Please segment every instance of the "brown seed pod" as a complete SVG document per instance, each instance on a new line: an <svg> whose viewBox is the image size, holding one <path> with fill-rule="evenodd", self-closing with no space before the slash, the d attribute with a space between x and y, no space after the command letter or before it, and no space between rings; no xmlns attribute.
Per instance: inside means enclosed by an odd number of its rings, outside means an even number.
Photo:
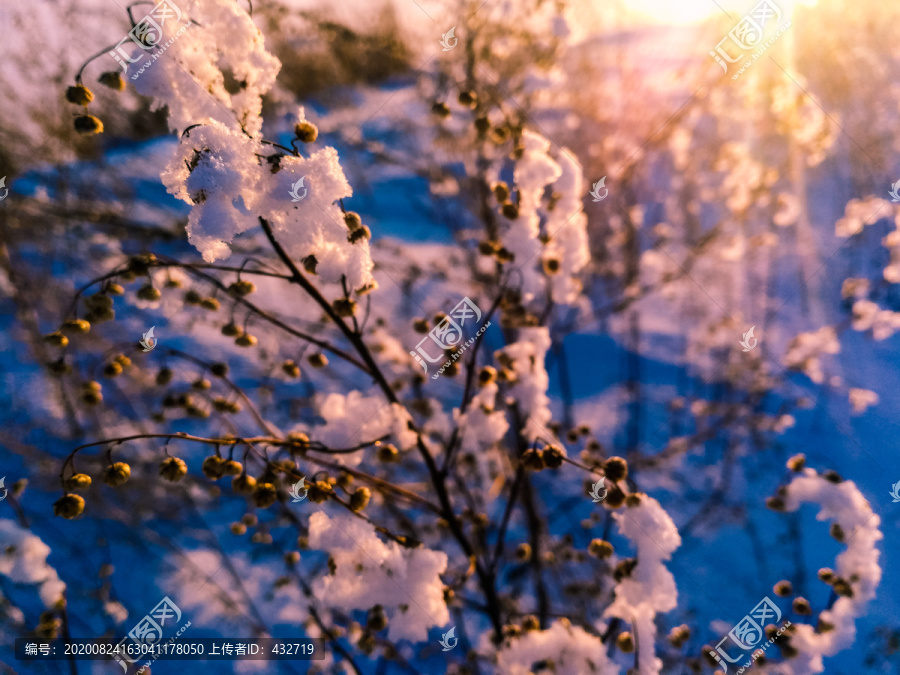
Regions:
<svg viewBox="0 0 900 675"><path fill-rule="evenodd" d="M170 457L163 460L160 465L159 474L166 480L172 482L179 482L187 473L187 465L182 459L174 457Z"/></svg>
<svg viewBox="0 0 900 675"><path fill-rule="evenodd" d="M85 503L84 499L80 495L71 494L65 494L53 504L54 515L67 519L71 519L75 518L83 512Z"/></svg>
<svg viewBox="0 0 900 675"><path fill-rule="evenodd" d="M78 85L68 87L66 93L66 100L71 103L79 105L86 106L94 100L94 95L89 89L81 84L76 84Z"/></svg>
<svg viewBox="0 0 900 675"><path fill-rule="evenodd" d="M92 480L89 475L82 473L76 473L65 480L65 487L67 490L76 491L86 490L92 484Z"/></svg>
<svg viewBox="0 0 900 675"><path fill-rule="evenodd" d="M131 473L131 468L127 463L121 462L117 462L108 466L104 473L104 481L108 486L117 487L126 483L130 477Z"/></svg>

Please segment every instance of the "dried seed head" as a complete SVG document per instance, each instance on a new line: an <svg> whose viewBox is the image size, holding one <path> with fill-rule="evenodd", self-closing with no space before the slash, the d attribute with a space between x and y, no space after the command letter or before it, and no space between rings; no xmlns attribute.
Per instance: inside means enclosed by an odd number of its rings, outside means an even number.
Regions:
<svg viewBox="0 0 900 675"><path fill-rule="evenodd" d="M791 471L798 472L802 471L805 466L806 459L804 454L798 454L791 457L787 462L787 466Z"/></svg>
<svg viewBox="0 0 900 675"><path fill-rule="evenodd" d="M450 116L451 112L449 107L445 102L436 101L432 104L431 112L437 116L442 118L446 118Z"/></svg>
<svg viewBox="0 0 900 675"><path fill-rule="evenodd" d="M161 477L170 482L179 482L187 473L187 465L182 459L174 457L170 457L165 459L161 462L159 472Z"/></svg>
<svg viewBox="0 0 900 675"><path fill-rule="evenodd" d="M836 578L833 570L829 568L822 568L818 570L817 576L820 580L828 584L832 583Z"/></svg>
<svg viewBox="0 0 900 675"><path fill-rule="evenodd" d="M635 645L633 637L630 632L622 632L617 636L616 643L619 649L624 653L633 653Z"/></svg>
<svg viewBox="0 0 900 675"><path fill-rule="evenodd" d="M68 87L66 93L66 100L71 103L79 105L86 106L94 100L94 95L88 88L78 83L77 85Z"/></svg>
<svg viewBox="0 0 900 675"><path fill-rule="evenodd" d="M104 129L102 121L93 115L83 115L75 118L74 123L75 130L83 134L90 135L102 133Z"/></svg>
<svg viewBox="0 0 900 675"><path fill-rule="evenodd" d="M559 273L561 268L561 263L559 259L554 257L543 258L543 269L545 273L550 276L555 275Z"/></svg>
<svg viewBox="0 0 900 675"><path fill-rule="evenodd" d="M253 476L245 475L239 475L232 480L232 488L237 494L249 495L253 493L256 487L256 480Z"/></svg>
<svg viewBox="0 0 900 675"><path fill-rule="evenodd" d="M544 461L541 450L536 449L529 449L523 453L521 460L524 467L529 470L535 471L539 471L546 467Z"/></svg>
<svg viewBox="0 0 900 675"><path fill-rule="evenodd" d="M295 361L288 359L283 362L281 367L284 373L290 377L295 378L300 377L301 372L299 367Z"/></svg>
<svg viewBox="0 0 900 675"><path fill-rule="evenodd" d="M509 199L510 191L508 184L503 181L499 181L492 184L491 188L498 203L504 203Z"/></svg>
<svg viewBox="0 0 900 675"><path fill-rule="evenodd" d="M524 632L536 631L540 629L540 625L539 621L537 617L533 615L527 615L523 617L521 627Z"/></svg>
<svg viewBox="0 0 900 675"><path fill-rule="evenodd" d="M606 478L614 482L625 480L628 474L628 465L626 460L617 456L608 458L604 463L603 467Z"/></svg>
<svg viewBox="0 0 900 675"><path fill-rule="evenodd" d="M366 508L371 498L371 491L366 487L358 487L351 496L350 503L351 509L355 512L359 512Z"/></svg>
<svg viewBox="0 0 900 675"><path fill-rule="evenodd" d="M491 366L485 366L479 371L478 380L479 385L485 386L494 382L497 377L497 369Z"/></svg>
<svg viewBox="0 0 900 675"><path fill-rule="evenodd" d="M338 298L331 304L336 314L341 317L349 317L354 315L356 310L356 303L354 300L347 298Z"/></svg>
<svg viewBox="0 0 900 675"><path fill-rule="evenodd" d="M106 291L109 295L120 296L124 294L124 287L117 283L111 283L106 287Z"/></svg>
<svg viewBox="0 0 900 675"><path fill-rule="evenodd" d="M257 484L256 488L253 493L253 500L255 505L259 508L267 508L273 504L274 504L277 499L277 490L272 483L265 482Z"/></svg>
<svg viewBox="0 0 900 675"><path fill-rule="evenodd" d="M89 322L83 319L75 319L64 322L62 329L63 332L70 335L75 334L84 334L90 332L91 325Z"/></svg>
<svg viewBox="0 0 900 675"><path fill-rule="evenodd" d="M79 490L85 490L90 487L92 480L89 475L82 473L76 473L69 477L65 482L65 488L72 491Z"/></svg>
<svg viewBox="0 0 900 675"><path fill-rule="evenodd" d="M123 91L125 88L125 83L118 71L108 71L103 73L102 73L98 80L99 83L115 91Z"/></svg>
<svg viewBox="0 0 900 675"><path fill-rule="evenodd" d="M150 301L155 301L161 299L161 292L151 284L146 284L138 290L137 297L143 300Z"/></svg>
<svg viewBox="0 0 900 675"><path fill-rule="evenodd" d="M786 597L790 596L793 592L793 588L792 583L786 580L782 580L775 584L773 588L775 594L780 597Z"/></svg>
<svg viewBox="0 0 900 675"><path fill-rule="evenodd" d="M324 354L316 352L308 356L308 361L311 366L315 368L321 368L325 367L328 363L328 359Z"/></svg>
<svg viewBox="0 0 900 675"><path fill-rule="evenodd" d="M830 528L830 532L831 536L839 542L843 543L845 540L845 534L843 529L839 523L832 523Z"/></svg>
<svg viewBox="0 0 900 675"><path fill-rule="evenodd" d="M611 543L602 539L597 538L592 540L589 545L588 550L589 554L595 558L604 559L611 557L614 551L614 549Z"/></svg>
<svg viewBox="0 0 900 675"><path fill-rule="evenodd" d="M505 201L502 205L502 209L501 209L503 216L510 220L514 220L518 218L519 214L519 206L511 201Z"/></svg>
<svg viewBox="0 0 900 675"><path fill-rule="evenodd" d="M54 515L67 519L71 519L75 518L83 512L85 503L81 496L74 494L65 494L55 502L53 507L54 511Z"/></svg>
<svg viewBox="0 0 900 675"><path fill-rule="evenodd" d="M200 306L208 310L213 311L217 311L220 307L220 302L215 298L211 297L207 297L200 300Z"/></svg>
<svg viewBox="0 0 900 675"><path fill-rule="evenodd" d="M812 611L809 603L806 599L801 597L798 597L793 600L792 606L793 612L799 615L808 616L812 614Z"/></svg>
<svg viewBox="0 0 900 675"><path fill-rule="evenodd" d="M227 364L223 363L214 363L210 368L210 372L217 377L225 377L228 372L228 368Z"/></svg>
<svg viewBox="0 0 900 675"><path fill-rule="evenodd" d="M400 457L400 454L397 448L391 444L383 444L379 446L378 445L377 456L380 462L391 463L399 461Z"/></svg>
<svg viewBox="0 0 900 675"><path fill-rule="evenodd" d="M368 611L366 623L368 629L375 632L382 630L387 626L387 620L382 605L376 605Z"/></svg>
<svg viewBox="0 0 900 675"><path fill-rule="evenodd" d="M69 343L68 338L59 331L55 331L44 336L44 341L54 347L65 348Z"/></svg>
<svg viewBox="0 0 900 675"><path fill-rule="evenodd" d="M832 470L828 470L823 473L822 476L825 480L836 484L840 484L842 482L842 478L837 472Z"/></svg>
<svg viewBox="0 0 900 675"><path fill-rule="evenodd" d="M251 281L240 280L242 281L237 281L229 285L228 289L228 293L234 297L245 297L255 292L257 287Z"/></svg>
<svg viewBox="0 0 900 675"><path fill-rule="evenodd" d="M239 536L243 535L247 532L247 526L240 522L233 522L230 527L232 534Z"/></svg>
<svg viewBox="0 0 900 675"><path fill-rule="evenodd" d="M543 447L542 458L545 465L549 468L554 469L560 467L563 462L564 452L562 448L556 445L551 444Z"/></svg>
<svg viewBox="0 0 900 675"><path fill-rule="evenodd" d="M429 323L427 319L423 318L418 318L413 321L413 328L417 333L424 334L429 331Z"/></svg>
<svg viewBox="0 0 900 675"><path fill-rule="evenodd" d="M212 480L217 480L224 475L224 460L220 457L216 455L212 455L205 458L202 464L202 471L206 477Z"/></svg>
<svg viewBox="0 0 900 675"><path fill-rule="evenodd" d="M516 559L521 562L527 562L531 560L533 551L531 546L527 543L520 543L517 547L515 555Z"/></svg>
<svg viewBox="0 0 900 675"><path fill-rule="evenodd" d="M642 503L642 498L646 496L644 493L636 492L638 493L632 493L627 495L625 501L626 506L633 508L638 506Z"/></svg>
<svg viewBox="0 0 900 675"><path fill-rule="evenodd" d="M105 365L103 371L105 376L111 378L116 377L123 372L122 366L116 362L112 362Z"/></svg>
<svg viewBox="0 0 900 675"><path fill-rule="evenodd" d="M308 498L315 503L322 503L326 501L331 494L333 494L333 488L329 482L320 480L309 486Z"/></svg>
<svg viewBox="0 0 900 675"><path fill-rule="evenodd" d="M346 225L351 232L356 230L360 228L362 224L361 218L358 213L351 211L344 213L343 217Z"/></svg>
<svg viewBox="0 0 900 675"><path fill-rule="evenodd" d="M184 302L189 305L194 306L200 305L203 299L201 295L195 290L192 289L185 292L184 297Z"/></svg>
<svg viewBox="0 0 900 675"><path fill-rule="evenodd" d="M318 131L317 126L306 120L295 125L294 129L296 137L303 143L311 143L317 141Z"/></svg>
<svg viewBox="0 0 900 675"><path fill-rule="evenodd" d="M367 240L371 239L371 230L365 225L363 225L357 229L352 231L348 236L348 241L351 243L356 243L360 241Z"/></svg>
<svg viewBox="0 0 900 675"><path fill-rule="evenodd" d="M479 135L483 135L487 133L490 129L491 125L490 120L485 116L479 116L475 118L474 123L475 128Z"/></svg>
<svg viewBox="0 0 900 675"><path fill-rule="evenodd" d="M477 104L477 93L474 91L468 90L470 91L461 91L458 95L458 102L462 105L471 108L475 108Z"/></svg>
<svg viewBox="0 0 900 675"><path fill-rule="evenodd" d="M238 476L242 474L244 469L242 463L235 460L226 460L222 465L222 474L226 476Z"/></svg>
<svg viewBox="0 0 900 675"><path fill-rule="evenodd" d="M241 335L235 339L235 345L243 347L252 347L257 345L258 341L256 337L248 333L244 333L246 334Z"/></svg>
<svg viewBox="0 0 900 675"><path fill-rule="evenodd" d="M108 466L105 471L103 479L106 484L113 487L121 486L127 482L131 474L131 468L127 463L121 462L117 462Z"/></svg>

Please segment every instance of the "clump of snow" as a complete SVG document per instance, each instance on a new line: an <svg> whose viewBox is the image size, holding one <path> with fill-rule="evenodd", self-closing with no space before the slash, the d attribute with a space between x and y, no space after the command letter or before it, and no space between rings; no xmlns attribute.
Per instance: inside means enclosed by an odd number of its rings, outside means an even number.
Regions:
<svg viewBox="0 0 900 675"><path fill-rule="evenodd" d="M208 120L217 120L235 128L242 128L253 137L261 130L262 97L272 86L281 67L280 61L265 49L263 36L241 5L229 0L179 0L178 5L182 12L180 27L190 27L168 45L164 54L155 60L133 82L138 93L152 97L154 109L168 108L170 128L177 131ZM181 28L174 26L174 16L162 26L167 43ZM136 47L131 57L145 58L148 52ZM226 72L230 81L226 84Z"/></svg>
<svg viewBox="0 0 900 675"><path fill-rule="evenodd" d="M544 250L544 259L553 258L560 262L559 272L549 277L551 292L553 301L559 304L573 304L577 299L582 288L581 284L575 275L591 260L586 229L587 217L582 208L583 190L583 172L581 164L564 148L559 157L560 175L553 187L553 191L560 194L553 210L548 212L545 227L547 233L551 238Z"/></svg>
<svg viewBox="0 0 900 675"><path fill-rule="evenodd" d="M448 556L444 553L423 548L409 549L392 542L385 543L376 534L373 525L347 515L330 517L320 510L309 518L309 548L328 551L335 565L335 573L315 579L312 586L315 596L329 606L346 610L366 610L381 604L389 621L388 640L425 641L429 627L446 625L450 617L444 598L444 587L439 575L447 569Z"/></svg>
<svg viewBox="0 0 900 675"><path fill-rule="evenodd" d="M471 452L478 455L502 439L509 427L504 411L495 411L496 396L499 390L498 384L490 383L479 390L472 398L466 412L461 414L458 408L453 410L453 416L457 426L461 431L461 448L463 452Z"/></svg>
<svg viewBox="0 0 900 675"><path fill-rule="evenodd" d="M522 430L522 435L530 441L547 436L546 425L552 420L552 413L549 406L550 400L546 393L549 385L549 378L545 365L545 356L551 345L551 340L548 327L526 327L519 331L519 340L498 351L496 355L498 361L509 363L516 376L516 380L509 388L508 393L517 403L526 422Z"/></svg>
<svg viewBox="0 0 900 675"><path fill-rule="evenodd" d="M41 599L46 607L52 606L61 598L66 586L60 579L55 569L46 562L51 550L40 538L10 520L0 520L0 574L9 578L13 583L39 585L39 592Z"/></svg>
<svg viewBox="0 0 900 675"><path fill-rule="evenodd" d="M819 358L821 354L836 354L840 352L840 345L833 327L825 326L817 331L801 333L792 340L784 357L784 363L787 367L806 373L812 381L818 384L822 383L824 379L821 363Z"/></svg>
<svg viewBox="0 0 900 675"><path fill-rule="evenodd" d="M803 502L817 503L821 507L816 519L821 521L829 520L840 526L845 534L847 548L837 556L834 570L836 575L850 584L853 592L852 597L840 596L829 610L821 611L820 619L834 626L834 630L818 633L812 625L796 624L796 631L791 637L791 645L799 651L798 655L781 663L772 671L792 675L811 675L824 672L823 659L851 646L856 638L855 619L864 615L867 605L874 597L883 572L878 564L879 554L876 543L884 537L879 529L880 519L873 512L869 503L851 480L836 484L816 474L813 469L807 468L786 487L785 506L786 511L796 511Z"/></svg>
<svg viewBox="0 0 900 675"><path fill-rule="evenodd" d="M570 625L568 621L557 620L546 630L528 632L519 637L513 639L498 652L497 670L504 675L530 675L534 662L545 661L553 661L555 675L586 675L597 673L604 675L618 675L620 671L618 666L610 661L606 655L606 648L597 636L587 633L583 628Z"/></svg>
<svg viewBox="0 0 900 675"><path fill-rule="evenodd" d="M869 407L877 404L879 400L879 396L874 391L858 388L851 388L848 393L848 397L854 413L862 413Z"/></svg>
<svg viewBox="0 0 900 675"><path fill-rule="evenodd" d="M367 239L351 243L341 210L334 202L352 195L335 149L328 146L307 158L284 155L271 162L259 158L278 155L270 147L214 120L189 131L161 177L169 192L193 206L187 229L190 241L209 263L231 255L230 242L239 234L258 225L259 216L267 219L281 244L295 261L315 255L317 273L323 282L338 283L343 275L352 289L360 289L374 281L371 272L373 266ZM296 202L292 195L303 196ZM302 109L297 116L303 120Z"/></svg>
<svg viewBox="0 0 900 675"><path fill-rule="evenodd" d="M346 448L386 437L402 450L408 450L416 444L418 435L407 426L412 419L407 411L398 404L387 404L381 396L367 396L358 391L352 391L345 395L335 392L316 397L316 409L326 423L313 427L299 425L292 430L307 432L311 439L334 449ZM362 461L364 449L356 453L334 455L334 460L349 466L356 466Z"/></svg>
<svg viewBox="0 0 900 675"><path fill-rule="evenodd" d="M892 336L900 326L900 312L894 312L890 310L881 310L876 303L866 299L861 299L854 302L852 310L853 315L852 326L854 330L861 331L872 330L873 339L880 341Z"/></svg>
<svg viewBox="0 0 900 675"><path fill-rule="evenodd" d="M618 617L634 625L638 641L639 675L660 675L663 663L655 654L656 627L654 620L657 613L670 611L677 606L677 590L674 577L664 564L681 544L681 538L673 521L656 500L646 495L641 495L639 504L614 514L620 533L629 538L636 546L638 563L629 577L622 580L615 588L615 599L604 615Z"/></svg>
<svg viewBox="0 0 900 675"><path fill-rule="evenodd" d="M835 223L835 234L840 237L849 237L861 232L864 226L873 224L880 218L894 212L889 201L880 198L870 197L864 200L852 199L847 203L844 216Z"/></svg>
<svg viewBox="0 0 900 675"><path fill-rule="evenodd" d="M515 256L514 262L522 274L522 299L525 304L540 296L543 285L542 276L537 267L536 254L542 246L538 239L540 218L538 211L545 186L559 178L562 172L559 166L547 153L551 143L539 134L526 129L522 136L523 155L516 163L514 174L515 186L519 192L518 217L507 221L507 225L502 234L503 243Z"/></svg>

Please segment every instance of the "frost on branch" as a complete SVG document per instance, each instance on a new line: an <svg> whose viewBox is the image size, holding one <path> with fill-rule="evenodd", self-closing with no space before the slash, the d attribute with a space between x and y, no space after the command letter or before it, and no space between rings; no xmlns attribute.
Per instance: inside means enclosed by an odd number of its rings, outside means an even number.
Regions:
<svg viewBox="0 0 900 675"><path fill-rule="evenodd" d="M389 621L388 640L425 641L429 627L446 625L450 617L444 598L444 587L439 575L446 570L448 558L445 553L422 548L406 549L393 542L383 543L369 523L344 515L332 519L320 510L309 518L309 548L328 551L334 563L334 573L317 579L311 584L315 596L329 606L346 610L367 610L378 604L384 608Z"/></svg>
<svg viewBox="0 0 900 675"><path fill-rule="evenodd" d="M821 505L816 519L832 521L832 533L840 540L846 540L847 548L836 557L834 574L844 588L830 609L821 612L820 621L833 628L819 632L812 625L798 624L790 640L790 645L800 653L780 664L770 672L791 675L811 675L824 672L823 657L831 656L853 644L856 636L855 619L864 615L867 604L875 597L875 591L881 579L882 571L878 564L879 552L875 544L884 537L879 529L880 519L873 512L868 502L853 482L845 481L836 484L816 474L815 470L807 468L787 486L784 502L786 511L796 511L804 501Z"/></svg>
<svg viewBox="0 0 900 675"><path fill-rule="evenodd" d="M620 533L629 538L637 548L637 564L630 576L622 580L615 588L615 599L604 615L618 617L633 624L636 630L638 647L639 675L659 675L663 664L655 655L654 643L656 634L655 617L657 613L670 611L677 606L677 589L673 575L663 564L681 544L681 538L674 523L656 500L646 495L641 495L639 504L629 507L623 512L614 514Z"/></svg>
<svg viewBox="0 0 900 675"><path fill-rule="evenodd" d="M51 549L39 538L10 520L0 520L0 542L4 543L0 551L0 574L17 584L35 584L40 585L39 592L41 599L46 607L51 607L60 599L66 587L59 577L55 569L46 562Z"/></svg>
<svg viewBox="0 0 900 675"><path fill-rule="evenodd" d="M263 36L241 5L230 0L183 0L177 3L183 14L181 24L187 29L166 48L165 54L152 63L134 82L137 92L154 98L154 109L168 108L170 128L177 131L208 120L217 120L233 127L236 121L249 135L256 135L262 127L261 98L272 86L281 67L280 61L265 50ZM147 53L135 47L136 56L142 57Z"/></svg>
<svg viewBox="0 0 900 675"><path fill-rule="evenodd" d="M535 662L548 661L554 663L556 675L586 675L597 673L604 675L619 675L620 669L606 657L606 647L598 637L591 635L578 626L571 626L568 621L560 620L555 622L545 631L531 631L513 640L498 653L498 672L504 675L528 675L533 672L532 667Z"/></svg>
<svg viewBox="0 0 900 675"><path fill-rule="evenodd" d="M582 167L565 148L561 153L559 159L561 174L553 187L560 197L554 207L548 214L545 228L547 233L551 238L545 248L543 260L556 259L560 264L559 273L549 277L553 302L561 304L573 304L579 296L582 286L575 276L591 260L586 229L587 217L582 208L582 203L584 188Z"/></svg>

